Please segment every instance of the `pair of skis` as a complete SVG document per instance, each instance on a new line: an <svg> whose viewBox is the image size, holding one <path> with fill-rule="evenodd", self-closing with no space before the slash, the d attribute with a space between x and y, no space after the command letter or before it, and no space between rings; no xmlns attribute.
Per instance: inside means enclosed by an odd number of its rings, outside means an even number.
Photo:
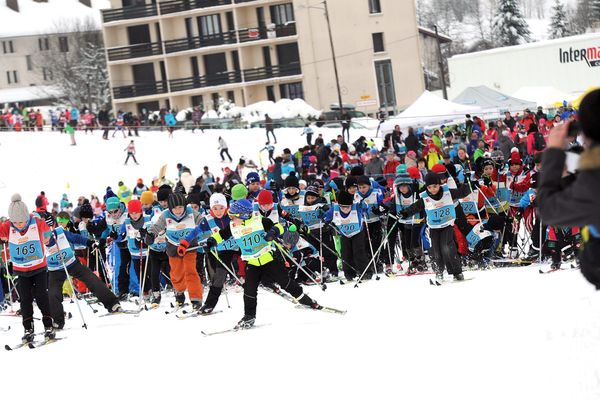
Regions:
<svg viewBox="0 0 600 400"><path fill-rule="evenodd" d="M26 347L30 349L36 349L56 342L65 339L65 336L60 338L46 338L41 341L25 341L18 344L12 346L8 345L4 346L5 350L12 351L21 348Z"/></svg>

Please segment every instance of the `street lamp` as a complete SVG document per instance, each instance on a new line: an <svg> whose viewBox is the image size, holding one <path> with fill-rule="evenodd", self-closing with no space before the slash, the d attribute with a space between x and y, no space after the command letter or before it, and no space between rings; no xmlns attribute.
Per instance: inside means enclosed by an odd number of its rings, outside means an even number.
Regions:
<svg viewBox="0 0 600 400"><path fill-rule="evenodd" d="M342 115L344 111L342 100L340 84L337 64L334 46L329 16L328 9L327 0L325 0L320 3L324 5L323 7L309 6L300 5L299 8L311 8L320 9L324 10L324 12L327 24L329 38L334 70L338 99L340 110L340 115Z"/></svg>

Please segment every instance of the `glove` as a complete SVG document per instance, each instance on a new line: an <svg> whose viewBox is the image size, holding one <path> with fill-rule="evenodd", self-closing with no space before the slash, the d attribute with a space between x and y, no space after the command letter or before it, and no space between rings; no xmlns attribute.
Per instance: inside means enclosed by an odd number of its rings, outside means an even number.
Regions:
<svg viewBox="0 0 600 400"><path fill-rule="evenodd" d="M273 227L269 229L269 231L265 233L264 238L265 240L269 242L272 241L278 237L279 237L280 233L278 228L274 226Z"/></svg>
<svg viewBox="0 0 600 400"><path fill-rule="evenodd" d="M117 239L119 235L118 234L115 230L111 230L109 236L110 238L114 240Z"/></svg>
<svg viewBox="0 0 600 400"><path fill-rule="evenodd" d="M180 257L184 257L186 253L189 246L189 242L184 239L182 239L177 249L177 253Z"/></svg>
<svg viewBox="0 0 600 400"><path fill-rule="evenodd" d="M387 208L385 206L381 205L377 206L373 206L370 211L374 214L379 216L385 214L383 213L387 212Z"/></svg>
<svg viewBox="0 0 600 400"><path fill-rule="evenodd" d="M522 211L519 210L516 214L515 213L514 219L518 221L521 220L523 215L522 216Z"/></svg>
<svg viewBox="0 0 600 400"><path fill-rule="evenodd" d="M206 250L210 251L211 248L216 247L218 243L217 242L215 238L211 237L209 237L206 241L204 247Z"/></svg>
<svg viewBox="0 0 600 400"><path fill-rule="evenodd" d="M153 233L149 232L147 232L144 238L144 241L148 246L153 244L155 239L155 237Z"/></svg>
<svg viewBox="0 0 600 400"><path fill-rule="evenodd" d="M142 238L146 236L148 232L147 228L143 227L139 229L140 237L142 237Z"/></svg>
<svg viewBox="0 0 600 400"><path fill-rule="evenodd" d="M336 190L338 190L338 187L336 183L332 180L331 180L328 185L331 189Z"/></svg>
<svg viewBox="0 0 600 400"><path fill-rule="evenodd" d="M483 185L487 186L491 186L492 184L492 182L490 178L488 177L483 177L482 179L482 183L480 181L480 185L483 184Z"/></svg>
<svg viewBox="0 0 600 400"><path fill-rule="evenodd" d="M299 232L302 234L307 235L309 234L309 230L308 226L304 224L300 224L298 228Z"/></svg>
<svg viewBox="0 0 600 400"><path fill-rule="evenodd" d="M401 210L399 214L402 219L408 219L410 217L409 213L405 210Z"/></svg>
<svg viewBox="0 0 600 400"><path fill-rule="evenodd" d="M143 241L141 239L137 238L136 238L134 242L135 242L135 244L136 248L137 248L141 249L143 246Z"/></svg>
<svg viewBox="0 0 600 400"><path fill-rule="evenodd" d="M472 188L476 189L480 187L480 183L479 180L474 179L470 181Z"/></svg>
<svg viewBox="0 0 600 400"><path fill-rule="evenodd" d="M86 247L91 248L89 249L95 250L99 248L99 243L92 239L88 239L87 242Z"/></svg>

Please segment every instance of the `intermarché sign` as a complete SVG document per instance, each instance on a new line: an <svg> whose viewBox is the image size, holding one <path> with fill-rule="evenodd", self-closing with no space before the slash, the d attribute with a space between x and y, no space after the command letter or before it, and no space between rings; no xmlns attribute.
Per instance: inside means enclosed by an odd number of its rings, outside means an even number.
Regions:
<svg viewBox="0 0 600 400"><path fill-rule="evenodd" d="M559 48L559 57L560 63L586 62L589 67L596 67L600 66L600 46L595 47L591 47L578 49L571 47L567 50Z"/></svg>

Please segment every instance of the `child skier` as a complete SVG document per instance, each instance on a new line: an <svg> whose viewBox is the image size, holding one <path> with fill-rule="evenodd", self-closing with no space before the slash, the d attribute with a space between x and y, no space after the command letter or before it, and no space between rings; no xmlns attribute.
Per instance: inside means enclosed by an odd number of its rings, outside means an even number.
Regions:
<svg viewBox="0 0 600 400"><path fill-rule="evenodd" d="M130 258L133 263L134 270L138 278L139 285L143 293L149 292L150 286L149 272L145 265L145 261L148 256L148 249L144 244L140 232L141 229L148 229L150 222L150 217L143 214L142 204L140 200L130 200L127 206L128 212L128 216L121 227L119 235L122 239L124 237L127 243L127 248L130 254Z"/></svg>
<svg viewBox="0 0 600 400"><path fill-rule="evenodd" d="M267 278L279 284L281 288L291 294L300 304L317 309L323 308L303 292L302 288L286 274L284 265L279 258L274 256L272 241L277 240L283 232L283 227L279 224L275 224L269 219L253 215L252 204L249 200L243 199L232 203L229 212L231 219L229 226L209 238L206 244L209 249L226 240L233 237L239 246L242 258L247 262L246 273L246 280L244 284L244 317L237 323L236 329L247 329L253 326L256 318L257 296L257 290L262 278Z"/></svg>
<svg viewBox="0 0 600 400"><path fill-rule="evenodd" d="M48 286L47 263L45 252L45 244L51 245L54 243L50 227L42 220L30 214L19 194L13 194L8 211L9 219L0 225L0 239L7 241L14 273L18 277L17 284L17 289L20 299L23 326L25 331L22 339L24 343L34 341L33 299L42 313L42 320L45 330L45 338L49 340L55 337L47 290Z"/></svg>

